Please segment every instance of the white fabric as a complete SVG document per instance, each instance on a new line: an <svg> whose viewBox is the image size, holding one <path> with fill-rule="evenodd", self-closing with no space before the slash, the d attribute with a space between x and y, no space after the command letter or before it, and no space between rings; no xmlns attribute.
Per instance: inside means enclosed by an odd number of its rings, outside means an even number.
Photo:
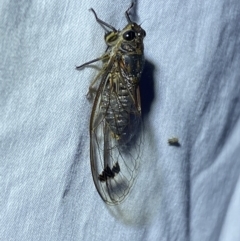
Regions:
<svg viewBox="0 0 240 241"><path fill-rule="evenodd" d="M93 7L100 18L119 29L123 28L126 24L124 13L131 1L99 1L95 0L51 1L13 1L7 0L0 3L0 142L0 240L34 241L115 240L147 240L240 241L240 87L240 0L196 1L137 1L135 8L132 12L132 18L146 30L145 47L146 67L144 72L141 86L144 123L144 145L141 166L137 180L130 194L122 205L114 207L107 207L100 198L94 186L91 175L89 157L89 140L88 127L92 103L86 99L87 88L98 71L92 68L76 71L75 66L98 57L105 51L104 32L88 9ZM172 137L179 137L180 147L169 146L167 140Z"/></svg>

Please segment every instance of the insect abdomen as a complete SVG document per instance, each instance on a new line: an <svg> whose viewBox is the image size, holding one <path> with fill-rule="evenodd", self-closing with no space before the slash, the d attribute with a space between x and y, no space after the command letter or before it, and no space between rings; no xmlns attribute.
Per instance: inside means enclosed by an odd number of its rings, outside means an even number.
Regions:
<svg viewBox="0 0 240 241"><path fill-rule="evenodd" d="M128 89L127 90L124 86L120 84L119 86L118 93L115 92L110 90L110 87L106 88L106 89L102 96L102 102L101 107L102 105L101 111L104 116L107 123L112 132L116 135L120 137L121 137L122 134L125 134L125 128L131 124L131 111L133 102Z"/></svg>

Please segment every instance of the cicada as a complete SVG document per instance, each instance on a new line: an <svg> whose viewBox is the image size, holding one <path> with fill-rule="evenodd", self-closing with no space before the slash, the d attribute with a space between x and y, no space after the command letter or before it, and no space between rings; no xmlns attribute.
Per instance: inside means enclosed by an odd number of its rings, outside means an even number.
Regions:
<svg viewBox="0 0 240 241"><path fill-rule="evenodd" d="M141 148L141 103L140 98L139 83L144 64L144 49L143 40L146 35L145 31L136 23L131 21L129 14L133 4L126 10L125 15L128 23L121 31L116 29L109 24L99 19L95 11L91 8L97 22L107 31L104 38L107 46L105 53L100 57L76 67L80 69L97 61L102 61L102 68L93 81L89 88L88 96L94 96L93 106L90 121L90 156L92 176L97 190L103 200L109 204L117 204L123 201L129 192L136 176L139 163Z"/></svg>

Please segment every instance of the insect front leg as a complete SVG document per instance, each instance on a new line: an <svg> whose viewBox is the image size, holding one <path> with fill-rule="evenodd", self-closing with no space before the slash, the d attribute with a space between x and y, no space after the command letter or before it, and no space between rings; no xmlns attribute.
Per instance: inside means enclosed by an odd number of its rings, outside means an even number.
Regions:
<svg viewBox="0 0 240 241"><path fill-rule="evenodd" d="M88 99L92 99L95 94L97 91L97 87L94 86L97 82L99 78L100 78L103 73L103 70L99 72L90 85L86 96L87 96Z"/></svg>
<svg viewBox="0 0 240 241"><path fill-rule="evenodd" d="M89 65L98 61L102 60L104 62L108 60L109 59L109 55L110 54L106 53L104 54L100 57L87 62L79 66L76 66L76 69L79 70L80 70Z"/></svg>
<svg viewBox="0 0 240 241"><path fill-rule="evenodd" d="M108 61L110 57L108 53L106 53L100 57L87 62L81 65L76 67L77 70L80 70L84 68L85 67L89 66L91 64L101 60L104 63ZM105 66L102 71L99 72L99 73L94 79L90 86L88 91L87 96L88 99L92 99L94 92L95 94L97 90L96 89L94 86L99 78L100 78L103 73L105 69Z"/></svg>

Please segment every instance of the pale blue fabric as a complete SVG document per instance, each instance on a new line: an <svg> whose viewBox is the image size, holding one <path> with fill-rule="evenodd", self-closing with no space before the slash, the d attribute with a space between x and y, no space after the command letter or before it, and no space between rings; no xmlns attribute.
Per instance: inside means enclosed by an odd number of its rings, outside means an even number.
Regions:
<svg viewBox="0 0 240 241"><path fill-rule="evenodd" d="M89 159L89 136L88 132L89 118L92 104L86 98L88 87L97 72L95 69L87 68L80 72L75 70L75 66L100 56L106 48L103 37L105 32L96 22L94 16L88 9L93 6L100 18L120 29L126 25L124 13L131 1L99 1L95 0L51 1L41 1L37 0L19 1L3 0L0 4L0 191L0 241L36 241L123 240L236 241L240 241L240 63L240 0L196 1L138 1L132 13L134 21L141 23L147 34L145 41L146 66L142 81L142 95L144 118L144 144L142 160L137 180L129 196L122 205L108 208L102 201L96 191L92 180ZM180 147L168 146L167 139L175 136L179 138Z"/></svg>

